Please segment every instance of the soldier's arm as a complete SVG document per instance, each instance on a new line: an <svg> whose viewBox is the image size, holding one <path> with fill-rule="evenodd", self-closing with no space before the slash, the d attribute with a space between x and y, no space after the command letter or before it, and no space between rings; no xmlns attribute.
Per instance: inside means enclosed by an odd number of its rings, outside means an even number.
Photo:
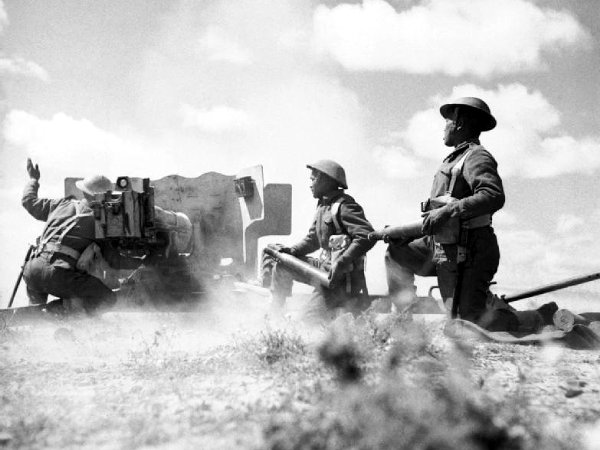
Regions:
<svg viewBox="0 0 600 450"><path fill-rule="evenodd" d="M343 254L340 259L343 263L350 263L370 250L376 242L368 239L369 233L374 231L372 226L366 218L362 207L353 201L344 201L340 207L340 216L343 226L351 238L351 242L348 248Z"/></svg>
<svg viewBox="0 0 600 450"><path fill-rule="evenodd" d="M291 247L293 256L303 256L313 252L319 249L320 247L316 231L316 215L307 235L299 242Z"/></svg>
<svg viewBox="0 0 600 450"><path fill-rule="evenodd" d="M463 176L471 188L474 194L451 204L452 216L457 216L463 219L468 219L485 214L491 214L501 209L505 201L505 197L502 182L497 170L497 163L490 153L483 149L473 151L467 158L464 163L463 170Z"/></svg>
<svg viewBox="0 0 600 450"><path fill-rule="evenodd" d="M22 205L28 212L31 215L38 220L46 221L49 215L64 199L52 199L38 198L39 181L32 179L27 182L27 183L24 189L22 199Z"/></svg>

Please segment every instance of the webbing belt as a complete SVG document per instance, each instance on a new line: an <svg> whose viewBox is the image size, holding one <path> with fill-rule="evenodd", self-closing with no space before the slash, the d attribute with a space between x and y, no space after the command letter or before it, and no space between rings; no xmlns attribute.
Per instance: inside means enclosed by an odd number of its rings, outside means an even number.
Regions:
<svg viewBox="0 0 600 450"><path fill-rule="evenodd" d="M70 257L77 261L80 256L80 252L72 248L65 245L52 242L45 243L39 250L38 255L44 252L59 253Z"/></svg>
<svg viewBox="0 0 600 450"><path fill-rule="evenodd" d="M461 172L465 161L467 157L471 152L471 150L467 150L461 157L457 162L451 169L451 177L449 185L446 194L453 197L453 193L458 176Z"/></svg>
<svg viewBox="0 0 600 450"><path fill-rule="evenodd" d="M479 216L463 221L461 225L463 228L470 229L474 229L483 227L491 225L492 221L492 217L491 214L486 214Z"/></svg>

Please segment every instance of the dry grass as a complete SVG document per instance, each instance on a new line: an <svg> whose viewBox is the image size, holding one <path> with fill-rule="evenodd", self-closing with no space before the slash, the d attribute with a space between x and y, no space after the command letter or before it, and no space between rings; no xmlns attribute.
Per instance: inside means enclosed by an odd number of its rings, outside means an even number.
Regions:
<svg viewBox="0 0 600 450"><path fill-rule="evenodd" d="M365 449L376 448L413 449L480 448L580 448L578 426L595 423L600 417L596 402L600 382L597 353L473 343L453 343L441 335L439 324L419 325L407 317L367 314L355 320L345 315L326 330L305 330L287 320L276 325L257 314L252 327L241 328L164 314L152 322L125 315L95 321L85 320L20 329L0 328L0 448L180 448ZM567 389L582 394L566 397Z"/></svg>

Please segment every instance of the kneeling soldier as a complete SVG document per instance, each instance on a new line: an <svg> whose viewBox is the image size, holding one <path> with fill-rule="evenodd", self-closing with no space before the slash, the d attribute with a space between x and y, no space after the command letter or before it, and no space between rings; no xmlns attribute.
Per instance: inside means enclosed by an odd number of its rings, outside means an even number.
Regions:
<svg viewBox="0 0 600 450"><path fill-rule="evenodd" d="M329 287L317 287L311 300L306 314L308 318L320 320L327 317L331 318L337 308L346 308L351 309L364 305L368 299L368 295L364 271L364 261L366 252L374 246L374 242L369 241L368 236L374 229L365 217L362 207L350 196L343 191L347 188L345 170L337 163L330 160L321 160L307 166L311 171L310 177L312 194L318 201L315 217L307 235L298 243L290 247L278 245L271 246L281 252L289 254L306 262L328 274ZM263 285L272 289L274 307L283 307L286 297L291 295L293 280L308 282L301 274L293 272L263 252ZM318 258L305 256L321 248L321 252Z"/></svg>
<svg viewBox="0 0 600 450"><path fill-rule="evenodd" d="M112 183L105 176L97 175L76 182L77 187L83 192L85 198L81 201L71 197L56 199L38 198L40 171L28 158L27 169L30 179L24 190L22 201L24 208L35 218L46 222L45 228L31 257L24 267L23 277L27 287L27 294L32 304L43 304L47 302L48 294L67 300L79 299L87 313L94 313L102 306L112 306L116 301L116 294L99 279L87 273L85 266L89 266L89 253L101 254L111 267L118 269L136 269L141 263L140 259L125 257L109 244L95 241L95 220L90 204L95 194L102 193L112 189Z"/></svg>
<svg viewBox="0 0 600 450"><path fill-rule="evenodd" d="M478 324L489 329L502 329L507 327L501 310L488 310L486 304L490 284L498 268L500 255L496 236L492 227L492 215L504 205L505 197L501 178L498 173L496 160L479 142L480 133L493 129L497 124L487 104L478 98L466 97L440 107L440 113L446 121L443 144L454 149L444 160L434 179L430 199L422 205L423 221L420 225L386 229L374 232L371 238L389 240L390 244L386 257L389 291L392 296L403 292L414 293L414 275L437 276L442 296L453 315Z"/></svg>

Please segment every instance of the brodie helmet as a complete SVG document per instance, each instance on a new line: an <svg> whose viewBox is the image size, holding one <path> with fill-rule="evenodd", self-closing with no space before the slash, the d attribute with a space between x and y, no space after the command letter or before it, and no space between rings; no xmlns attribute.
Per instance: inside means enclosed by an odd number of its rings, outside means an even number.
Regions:
<svg viewBox="0 0 600 450"><path fill-rule="evenodd" d="M479 120L481 131L489 131L496 127L496 120L491 113L488 105L481 99L474 97L462 97L451 103L445 104L440 107L440 113L445 118L450 118L454 107L458 106L467 107L476 112Z"/></svg>
<svg viewBox="0 0 600 450"><path fill-rule="evenodd" d="M345 171L343 167L335 161L329 160L320 160L312 164L308 164L307 168L313 169L321 172L338 182L339 185L344 189L348 189L346 178Z"/></svg>
<svg viewBox="0 0 600 450"><path fill-rule="evenodd" d="M111 181L106 177L102 175L93 175L85 178L85 179L76 181L76 186L82 191L90 195L100 194L113 189L113 185Z"/></svg>

